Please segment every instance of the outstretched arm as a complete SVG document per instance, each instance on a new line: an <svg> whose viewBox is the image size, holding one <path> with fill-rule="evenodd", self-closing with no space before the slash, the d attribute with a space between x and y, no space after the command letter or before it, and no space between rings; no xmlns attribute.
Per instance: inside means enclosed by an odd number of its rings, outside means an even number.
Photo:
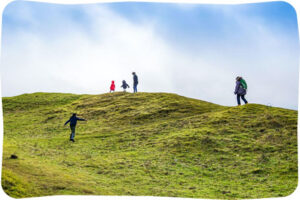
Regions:
<svg viewBox="0 0 300 200"><path fill-rule="evenodd" d="M77 117L77 120L82 121L88 121L86 119L80 118Z"/></svg>
<svg viewBox="0 0 300 200"><path fill-rule="evenodd" d="M70 118L68 121L66 121L64 125L65 125L70 122Z"/></svg>

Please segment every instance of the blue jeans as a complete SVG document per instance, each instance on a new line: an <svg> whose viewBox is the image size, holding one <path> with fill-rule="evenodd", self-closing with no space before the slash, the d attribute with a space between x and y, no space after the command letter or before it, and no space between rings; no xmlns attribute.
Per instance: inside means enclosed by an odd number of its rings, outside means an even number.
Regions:
<svg viewBox="0 0 300 200"><path fill-rule="evenodd" d="M134 91L132 92L136 93L137 91L137 84L134 84L133 89Z"/></svg>
<svg viewBox="0 0 300 200"><path fill-rule="evenodd" d="M70 140L74 139L75 135L75 127L77 126L70 126L71 131Z"/></svg>
<svg viewBox="0 0 300 200"><path fill-rule="evenodd" d="M248 103L246 99L245 100L245 95L241 95L237 94L237 102L239 106L241 104L240 99L241 98L244 102L246 105Z"/></svg>

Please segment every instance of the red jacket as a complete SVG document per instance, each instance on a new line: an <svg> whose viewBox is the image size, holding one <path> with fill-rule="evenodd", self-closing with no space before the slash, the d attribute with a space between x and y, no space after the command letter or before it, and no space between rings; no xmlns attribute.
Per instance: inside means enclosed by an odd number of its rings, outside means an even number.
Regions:
<svg viewBox="0 0 300 200"><path fill-rule="evenodd" d="M110 90L114 91L115 89L115 85L113 80L110 87Z"/></svg>

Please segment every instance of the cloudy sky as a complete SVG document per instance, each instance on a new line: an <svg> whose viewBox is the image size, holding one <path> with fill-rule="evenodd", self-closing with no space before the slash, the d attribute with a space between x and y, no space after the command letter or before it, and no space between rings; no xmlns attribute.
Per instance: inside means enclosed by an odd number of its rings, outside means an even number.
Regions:
<svg viewBox="0 0 300 200"><path fill-rule="evenodd" d="M139 77L138 91L151 92L170 92L223 105L236 105L236 98L233 94L236 76L241 75L246 79L249 89L246 97L249 102L296 109L298 100L298 56L299 46L297 20L295 10L288 3L280 2L234 5L173 4L151 3L111 3L79 5L64 5L30 2L13 2L6 7L3 14L1 69L2 96L13 96L25 93L40 92L54 92L96 94L108 92L111 80L115 80L118 91L123 78L132 86L132 71L136 72Z"/></svg>

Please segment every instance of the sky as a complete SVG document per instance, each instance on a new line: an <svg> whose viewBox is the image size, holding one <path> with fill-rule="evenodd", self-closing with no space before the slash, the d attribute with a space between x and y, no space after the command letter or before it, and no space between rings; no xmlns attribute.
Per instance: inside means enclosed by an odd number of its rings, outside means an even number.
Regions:
<svg viewBox="0 0 300 200"><path fill-rule="evenodd" d="M249 102L292 109L298 109L298 61L299 43L296 12L292 6L284 2L275 2L248 4L226 5L130 2L66 5L20 1L9 3L3 13L1 48L1 90L4 97L36 92L55 92L85 94L99 94L108 92L111 81L115 80L117 90L121 91L121 81L125 79L132 88L132 71L136 72L139 78L138 92L168 92L227 106L236 106L236 97L233 93L235 85L235 76L241 76L247 81L248 89L246 97Z"/></svg>

